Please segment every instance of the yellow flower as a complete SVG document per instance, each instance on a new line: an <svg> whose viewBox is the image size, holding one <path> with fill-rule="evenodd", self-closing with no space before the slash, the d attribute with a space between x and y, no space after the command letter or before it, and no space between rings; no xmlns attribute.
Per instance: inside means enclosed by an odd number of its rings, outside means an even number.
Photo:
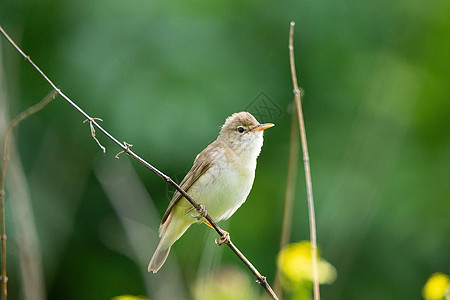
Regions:
<svg viewBox="0 0 450 300"><path fill-rule="evenodd" d="M293 282L300 282L304 280L311 281L313 280L311 249L310 241L301 241L301 242L288 245L286 248L281 251L278 257L278 266L289 280ZM318 263L319 283L332 283L336 277L336 269L324 259L318 258Z"/></svg>
<svg viewBox="0 0 450 300"><path fill-rule="evenodd" d="M137 296L127 295L123 295L121 296L117 296L111 299L112 300L147 300L149 299L143 296Z"/></svg>
<svg viewBox="0 0 450 300"><path fill-rule="evenodd" d="M450 297L450 279L448 275L441 273L433 273L427 281L424 287L422 292L423 296L426 300L430 300L449 299Z"/></svg>

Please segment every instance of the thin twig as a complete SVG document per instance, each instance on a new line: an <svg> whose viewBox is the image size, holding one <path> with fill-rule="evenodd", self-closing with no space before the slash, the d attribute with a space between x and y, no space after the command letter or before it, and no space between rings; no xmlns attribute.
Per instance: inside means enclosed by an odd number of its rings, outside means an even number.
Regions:
<svg viewBox="0 0 450 300"><path fill-rule="evenodd" d="M296 107L297 109L299 126L301 139L306 182L308 206L309 213L310 229L311 249L313 273L313 280L314 300L320 300L319 281L317 262L317 246L316 231L315 216L313 195L309 156L308 151L305 128L301 103L301 92L298 86L295 68L294 49L293 43L294 37L294 30L295 22L290 22L289 43L289 47L290 63L294 92Z"/></svg>
<svg viewBox="0 0 450 300"><path fill-rule="evenodd" d="M8 278L6 272L6 241L5 224L4 203L5 191L4 184L6 175L7 165L9 158L9 138L12 131L19 123L28 117L38 112L44 108L50 101L54 99L57 94L55 90L53 90L44 98L41 101L22 112L11 121L7 129L3 138L3 154L1 170L0 177L0 215L1 237L0 235L2 253L1 258L1 270L2 300L7 300L7 284Z"/></svg>
<svg viewBox="0 0 450 300"><path fill-rule="evenodd" d="M288 164L288 175L287 179L282 224L281 234L279 247L280 251L288 244L291 232L293 208L297 174L297 169L299 145L297 118L294 111L291 118L290 139L290 144ZM281 270L277 269L274 287L275 292L282 300Z"/></svg>
<svg viewBox="0 0 450 300"><path fill-rule="evenodd" d="M202 212L202 206L195 201L176 183L168 176L133 152L125 141L124 143L119 142L119 141L96 122L94 118L91 117L63 93L57 87L41 70L15 43L4 30L0 25L0 30L2 33L14 47L41 75L57 92L65 100L86 118L92 124L121 148L122 148L123 152L129 155L161 178L167 182L182 194L201 215ZM278 299L264 276L262 276L259 272L231 241L227 232L221 229L207 213L204 217L219 235L221 240L225 240L225 242L229 247L256 277L257 281L273 299Z"/></svg>
<svg viewBox="0 0 450 300"><path fill-rule="evenodd" d="M126 152L123 150L119 152L115 155L115 158L119 159L119 156L124 153ZM133 145L126 142L126 141L122 142L127 146L128 149L132 147Z"/></svg>
<svg viewBox="0 0 450 300"><path fill-rule="evenodd" d="M92 120L104 121L100 118L92 118L91 120L87 119L82 123L86 123L88 120L89 122L91 133L91 135L96 142L97 142L98 146L102 149L103 153L106 153L106 149L99 141L96 136L95 132L95 128L92 124Z"/></svg>

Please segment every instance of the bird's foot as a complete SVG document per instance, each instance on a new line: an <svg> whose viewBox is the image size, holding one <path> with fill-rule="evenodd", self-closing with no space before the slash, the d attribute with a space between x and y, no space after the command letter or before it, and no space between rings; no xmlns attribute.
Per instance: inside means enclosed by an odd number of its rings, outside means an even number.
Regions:
<svg viewBox="0 0 450 300"><path fill-rule="evenodd" d="M228 243L232 240L230 240L230 236L228 232L227 231L223 231L223 233L221 237L217 240L217 238L215 241L216 245L220 246L224 244L224 243Z"/></svg>
<svg viewBox="0 0 450 300"><path fill-rule="evenodd" d="M205 206L201 204L199 204L200 208L198 211L198 214L196 215L191 214L192 217L197 219L198 220L202 219L203 218L207 215L207 210ZM186 211L186 213L187 215L190 211L195 209L193 206Z"/></svg>

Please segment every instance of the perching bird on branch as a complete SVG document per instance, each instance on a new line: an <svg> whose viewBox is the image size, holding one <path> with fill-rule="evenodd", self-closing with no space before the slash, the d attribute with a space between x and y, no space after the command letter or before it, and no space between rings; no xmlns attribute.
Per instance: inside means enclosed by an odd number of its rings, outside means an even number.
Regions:
<svg viewBox="0 0 450 300"><path fill-rule="evenodd" d="M263 131L275 125L270 123L261 124L248 112L240 112L228 117L222 127L217 139L209 145L197 156L191 169L180 184L181 188L185 191L198 203L204 207L211 218L216 222L227 219L244 203L251 189L255 176L256 162L263 143ZM195 216L191 214L193 207L180 193L176 191L162 219L160 227L160 242L148 266L148 271L155 273L161 268L167 258L172 245L176 242L193 223L204 222L209 225L200 214Z"/></svg>

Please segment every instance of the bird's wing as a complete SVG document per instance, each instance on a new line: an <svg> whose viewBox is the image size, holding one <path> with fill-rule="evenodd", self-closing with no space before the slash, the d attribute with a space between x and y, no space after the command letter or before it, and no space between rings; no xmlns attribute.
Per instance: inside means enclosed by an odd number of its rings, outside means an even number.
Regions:
<svg viewBox="0 0 450 300"><path fill-rule="evenodd" d="M214 150L215 146L213 142L206 148L197 156L191 169L185 177L180 184L180 186L184 191L188 192L189 188L213 165ZM161 222L161 226L165 223L175 205L179 202L182 197L182 195L179 191L175 191L171 201L163 217Z"/></svg>

